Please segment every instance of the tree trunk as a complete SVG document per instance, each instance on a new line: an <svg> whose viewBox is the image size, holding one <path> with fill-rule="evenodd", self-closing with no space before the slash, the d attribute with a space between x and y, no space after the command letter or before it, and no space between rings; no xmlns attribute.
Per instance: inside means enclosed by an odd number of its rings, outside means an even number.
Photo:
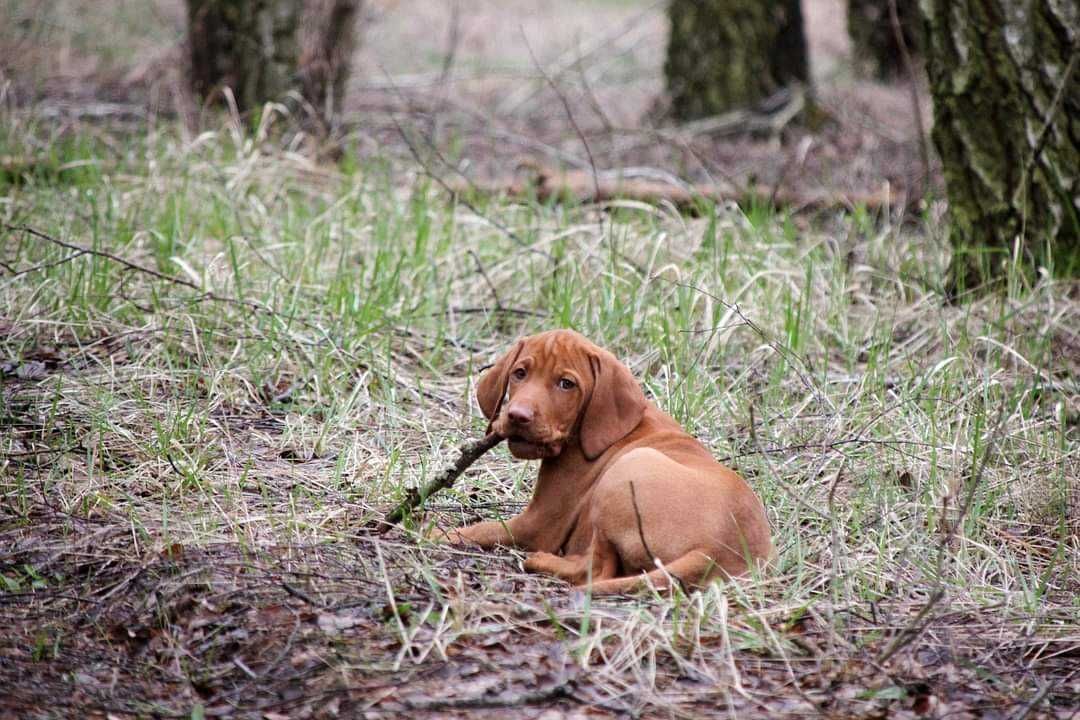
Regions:
<svg viewBox="0 0 1080 720"><path fill-rule="evenodd" d="M309 8L309 19L312 30L305 44L300 70L303 95L316 111L323 122L330 126L334 117L340 113L344 99L346 86L351 66L351 59L357 47L357 18L362 10L363 0L322 0Z"/></svg>
<svg viewBox="0 0 1080 720"><path fill-rule="evenodd" d="M1002 272L1016 242L1028 263L1044 263L1051 247L1057 272L1074 273L1080 270L1080 87L1077 70L1080 5L1056 0L923 0L921 7L926 25L925 53L934 106L933 140L942 161L949 203L954 254L951 283L958 290Z"/></svg>
<svg viewBox="0 0 1080 720"><path fill-rule="evenodd" d="M897 24L905 46L912 55L919 53L921 35L919 10L917 0L895 0L897 21L894 25L890 8L891 0L848 0L848 30L851 38L856 69L862 75L883 80L889 80L902 76L905 71L902 54L902 49L897 37Z"/></svg>
<svg viewBox="0 0 1080 720"><path fill-rule="evenodd" d="M227 85L232 91L240 111L250 110L268 101L279 100L295 84L298 55L298 35L300 2L296 0L187 0L191 62L191 85L195 95L205 99Z"/></svg>
<svg viewBox="0 0 1080 720"><path fill-rule="evenodd" d="M671 29L665 69L673 116L681 120L689 120L756 105L777 91L794 83L807 83L809 76L807 49L799 0L671 0L669 11Z"/></svg>

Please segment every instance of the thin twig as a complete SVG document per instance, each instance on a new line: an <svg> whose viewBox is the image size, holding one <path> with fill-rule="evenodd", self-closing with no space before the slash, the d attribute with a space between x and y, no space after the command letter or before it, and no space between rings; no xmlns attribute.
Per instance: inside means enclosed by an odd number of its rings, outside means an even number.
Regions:
<svg viewBox="0 0 1080 720"><path fill-rule="evenodd" d="M583 51L580 46L576 46L576 52L571 55L569 52L565 53L546 74L557 79L574 67L580 67L583 62L608 46L613 44L634 30L659 9L666 4L669 0L656 0L630 19L623 25L610 34L599 38ZM520 89L501 102L496 111L502 115L512 115L523 105L534 97L541 89L535 87L523 93Z"/></svg>
<svg viewBox="0 0 1080 720"><path fill-rule="evenodd" d="M427 163L394 112L390 112L390 117L399 135L414 159L426 175L436 182L442 189L476 216L501 232L513 242L529 252L539 255L550 261L555 262L554 256L531 245L506 225L484 213L461 192L453 187ZM431 139L425 138L428 147L444 165L454 171L471 189L475 189L475 185L471 179L446 160Z"/></svg>
<svg viewBox="0 0 1080 720"><path fill-rule="evenodd" d="M923 174L923 194L929 190L931 180L930 155L923 121L922 108L918 92L917 78L914 63L903 35L903 30L898 13L896 0L888 0L888 7L893 33L901 54L902 59L909 82L912 106L916 129L918 135L920 158Z"/></svg>
<svg viewBox="0 0 1080 720"><path fill-rule="evenodd" d="M688 595L690 593L690 589L682 578L667 572L662 562L659 558L652 550L646 540L643 527L643 523L641 513L637 502L635 486L632 480L629 484L632 505L635 514L639 538L646 552L655 568L664 571L667 576L675 581L683 592Z"/></svg>
<svg viewBox="0 0 1080 720"><path fill-rule="evenodd" d="M450 7L451 12L447 49L439 76L438 85L448 92L448 83L455 61L460 40L460 0L453 0Z"/></svg>
<svg viewBox="0 0 1080 720"><path fill-rule="evenodd" d="M76 251L58 260L44 263L28 268L16 271L12 269L12 276L15 277L47 269L61 265L71 261L85 254L83 251Z"/></svg>
<svg viewBox="0 0 1080 720"><path fill-rule="evenodd" d="M530 57L538 71L559 99L570 123L582 144L588 159L594 187L594 194L598 195L600 186L598 170L590 145L576 119L566 96L547 73L539 62L522 27L520 31Z"/></svg>
<svg viewBox="0 0 1080 720"><path fill-rule="evenodd" d="M294 322L319 332L329 339L328 335L324 329L316 324L293 316L285 316L260 303L219 294L210 290L206 290L195 283L180 277L166 274L147 266L136 263L121 256L104 250L94 249L66 241L52 236L28 226L17 226L4 224L4 228L11 232L23 232L37 238L76 252L63 259L64 263L82 255L89 255L109 260L118 264L129 270L150 276L168 283L189 288L201 294L200 300L205 300L247 308L279 320L286 324ZM335 349L340 350L335 343Z"/></svg>
<svg viewBox="0 0 1080 720"><path fill-rule="evenodd" d="M1026 185L1031 170L1037 162L1045 146L1054 119L1062 105L1067 87L1077 66L1077 62L1080 57L1080 43L1071 50L1069 62L1050 106L1030 157L1024 166L1020 181L1014 191L1013 205Z"/></svg>
<svg viewBox="0 0 1080 720"><path fill-rule="evenodd" d="M777 469L773 464L768 453L762 452L761 454L774 479L789 497L806 510L820 519L829 522L830 517L816 508L804 499L798 491L790 486L780 475ZM754 406L751 402L749 409L750 416L749 421L751 439L755 446L760 447L755 427Z"/></svg>
<svg viewBox="0 0 1080 720"><path fill-rule="evenodd" d="M726 462L745 457L780 454L808 450L836 450L841 446L854 444L859 445L865 444L889 447L901 445L941 449L941 447L928 442L911 440L851 437L831 441L812 443L802 443L783 446L766 448L758 447L756 450L717 457L719 462Z"/></svg>
<svg viewBox="0 0 1080 720"><path fill-rule="evenodd" d="M491 307L462 307L450 306L446 310L429 313L421 317L439 317L450 313L470 315L479 314L496 314L498 313L523 317L545 318L549 314L539 311L513 307L489 308Z"/></svg>
<svg viewBox="0 0 1080 720"><path fill-rule="evenodd" d="M1031 712L1031 711L1041 703L1049 692L1056 684L1052 682L1045 682L1040 686L1035 694L1010 720L1024 720Z"/></svg>
<svg viewBox="0 0 1080 720"><path fill-rule="evenodd" d="M303 601L313 607L323 609L325 606L305 592L282 579L281 584L283 589L289 594Z"/></svg>
<svg viewBox="0 0 1080 720"><path fill-rule="evenodd" d="M876 663L883 664L916 639L929 626L933 619L928 617L931 611L946 595L942 575L946 554L972 503L975 493L986 467L1004 428L1005 406L1002 402L996 425L990 436L984 453L968 485L967 491L956 518L950 525L938 544L938 552L935 573L935 588L918 614L893 639L883 650L876 659Z"/></svg>
<svg viewBox="0 0 1080 720"><path fill-rule="evenodd" d="M487 284L492 294L495 304L496 311L503 311L504 307L498 294L496 287L489 276L478 255L471 248L467 251L474 261L479 272Z"/></svg>
<svg viewBox="0 0 1080 720"><path fill-rule="evenodd" d="M589 81L585 69L579 65L579 75L586 99L599 119L606 135L612 135L614 130L614 125L608 116L599 100L596 96Z"/></svg>
<svg viewBox="0 0 1080 720"><path fill-rule="evenodd" d="M404 500L381 520L380 533L386 531L404 518L406 514L418 507L430 496L444 489L451 487L460 475L488 451L500 443L504 438L496 433L490 433L481 439L462 446L455 462L422 488L412 488L408 491Z"/></svg>
<svg viewBox="0 0 1080 720"><path fill-rule="evenodd" d="M660 275L653 275L650 279L659 279L669 282L674 285L694 290L709 297L734 314L769 346L788 360L791 366L805 386L815 397L818 401L832 408L832 404L810 379L808 375L802 370L812 371L807 360L802 357L790 348L774 340L759 326L744 314L737 303L730 303L716 295L692 283L669 280Z"/></svg>
<svg viewBox="0 0 1080 720"><path fill-rule="evenodd" d="M107 259L117 263L131 270L146 274L170 283L187 287L200 292L206 292L197 284L179 277L168 275L154 269L135 263L115 254L105 251L88 248L56 238L28 226L17 226L4 224L5 229L11 232L22 232L76 252L76 254L69 256L64 260L71 260L80 255L87 254ZM259 309L264 309L256 304L229 298L227 300ZM208 297L213 294L207 293Z"/></svg>

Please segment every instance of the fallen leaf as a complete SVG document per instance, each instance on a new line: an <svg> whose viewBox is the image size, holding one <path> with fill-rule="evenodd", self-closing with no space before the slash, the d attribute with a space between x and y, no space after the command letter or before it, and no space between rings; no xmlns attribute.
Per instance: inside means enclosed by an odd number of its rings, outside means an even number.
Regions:
<svg viewBox="0 0 1080 720"><path fill-rule="evenodd" d="M362 617L354 615L341 615L329 613L320 613L317 618L317 623L320 629L327 634L333 636L340 634L342 631L360 625L363 621Z"/></svg>

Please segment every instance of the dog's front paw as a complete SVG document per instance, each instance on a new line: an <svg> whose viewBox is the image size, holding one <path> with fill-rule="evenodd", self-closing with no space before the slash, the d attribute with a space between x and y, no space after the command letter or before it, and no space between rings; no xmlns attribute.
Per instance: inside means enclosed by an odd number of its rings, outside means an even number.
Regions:
<svg viewBox="0 0 1080 720"><path fill-rule="evenodd" d="M431 542L443 544L461 545L470 542L456 529L446 529L436 526L425 532L425 539Z"/></svg>
<svg viewBox="0 0 1080 720"><path fill-rule="evenodd" d="M561 558L549 552L538 551L527 554L523 564L524 569L529 572L546 573L552 573L552 568L561 562Z"/></svg>

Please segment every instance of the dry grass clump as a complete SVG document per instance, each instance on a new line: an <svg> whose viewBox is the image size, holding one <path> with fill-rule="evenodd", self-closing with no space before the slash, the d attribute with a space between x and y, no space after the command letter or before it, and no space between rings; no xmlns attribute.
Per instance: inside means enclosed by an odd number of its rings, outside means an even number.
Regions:
<svg viewBox="0 0 1080 720"><path fill-rule="evenodd" d="M933 224L908 226L860 211L795 218L758 208L717 207L698 220L634 203L552 207L478 199L471 209L447 200L423 178L396 167L325 168L283 148L280 119L271 111L253 134L233 123L189 140L166 128L103 140L100 132L73 132L54 144L51 170L2 180L0 274L0 558L4 712L42 717L54 714L305 717L415 713L533 716L543 708L602 714L1070 717L1078 694L1080 536L1076 415L1080 308L1074 283L1012 276L1007 291L949 305L936 287L947 255ZM513 514L528 497L533 469L497 451L482 458L428 516L380 538L364 526L443 466L447 451L483 430L470 393L477 369L521 333L573 326L625 359L654 398L753 483L769 510L780 555L774 574L696 592L598 601L522 571L518 552L475 553L424 542L423 525ZM34 119L8 112L0 138L0 155L41 137Z"/></svg>

